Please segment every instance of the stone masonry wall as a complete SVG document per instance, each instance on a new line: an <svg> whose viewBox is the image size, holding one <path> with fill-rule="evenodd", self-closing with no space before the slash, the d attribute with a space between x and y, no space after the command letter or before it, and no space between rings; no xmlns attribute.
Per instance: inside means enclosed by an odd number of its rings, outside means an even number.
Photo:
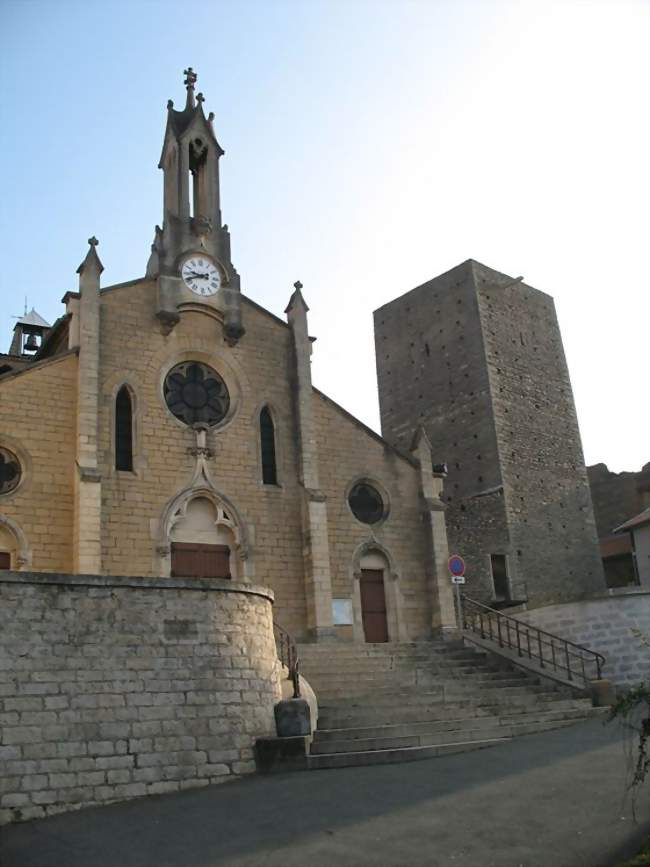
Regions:
<svg viewBox="0 0 650 867"><path fill-rule="evenodd" d="M335 598L353 599L355 592L354 563L355 555L364 544L372 546L376 542L389 557L396 576L385 575L385 582L393 582L393 588L386 587L387 605L399 601L399 634L390 636L392 640L413 640L431 636L431 599L427 590L427 578L430 571L427 527L422 517L418 467L367 431L319 392L315 392L314 415L317 429L321 488L327 496L332 586L332 593ZM374 525L364 524L355 518L349 506L347 494L354 483L362 479L375 483L388 499L389 512L384 521ZM392 588L399 596L390 593Z"/></svg>
<svg viewBox="0 0 650 867"><path fill-rule="evenodd" d="M491 392L474 283L473 263L468 261L405 294L374 313L376 356L382 431L389 441L407 449L417 425L423 424L432 444L434 461L447 463L449 472L444 488L450 550L462 554L467 563L467 594L489 601L494 597L489 558L489 553L510 553L510 544L504 500Z"/></svg>
<svg viewBox="0 0 650 867"><path fill-rule="evenodd" d="M0 822L34 818L84 806L217 783L254 770L252 747L256 737L274 734L273 706L280 697L279 669L273 636L271 593L262 588L215 580L120 578L5 572L0 573Z"/></svg>
<svg viewBox="0 0 650 867"><path fill-rule="evenodd" d="M209 467L220 493L231 501L249 535L248 568L252 579L274 589L277 621L298 637L304 632L306 619L303 571L301 504L296 445L297 435L289 373L292 356L289 328L243 300L245 335L235 347L226 346L220 324L206 314L187 311L169 335L163 335L154 318L156 283L144 281L102 292L99 448L102 473L102 573L160 575L156 551L157 527L166 503L191 482L196 460L187 451L196 444L194 432L170 413L164 401L162 385L167 370L175 364L192 358L212 366L226 381L234 411L231 419L208 432L208 445L215 453ZM117 389L126 382L133 392L135 407L134 473L114 470L114 408ZM258 413L265 404L270 405L275 425L278 485L262 485Z"/></svg>
<svg viewBox="0 0 650 867"><path fill-rule="evenodd" d="M545 630L601 653L607 658L603 676L618 685L632 687L650 679L650 646L641 639L650 640L650 591L637 591L619 590L611 595L580 601L549 605L517 613L517 617Z"/></svg>
<svg viewBox="0 0 650 867"><path fill-rule="evenodd" d="M553 299L548 295L521 282L507 284L508 278L476 262L474 269L488 366L511 544L511 576L526 588L529 601L539 603L604 591L605 587L576 412Z"/></svg>
<svg viewBox="0 0 650 867"><path fill-rule="evenodd" d="M0 383L0 443L16 453L21 462L23 477L16 491L0 496L0 516L5 516L19 526L24 534L32 562L25 565L36 570L72 571L72 543L74 503L74 460L75 454L77 359L76 354L67 354L59 358L48 360L29 369L4 378ZM22 564L11 563L13 569Z"/></svg>
<svg viewBox="0 0 650 867"><path fill-rule="evenodd" d="M646 463L638 472L625 471L620 473L611 472L603 462L587 468L597 530L599 537L608 537L614 529L639 513L650 504L650 463Z"/></svg>
<svg viewBox="0 0 650 867"><path fill-rule="evenodd" d="M375 336L382 430L388 440L404 447L419 424L424 425L433 446L435 459L448 464L449 472L444 488L450 546L467 559L467 593L487 601L494 597L489 554L507 555L511 595L538 603L560 598L574 598L603 590L605 586L597 545L594 520L570 382L552 297L470 259L375 311Z"/></svg>

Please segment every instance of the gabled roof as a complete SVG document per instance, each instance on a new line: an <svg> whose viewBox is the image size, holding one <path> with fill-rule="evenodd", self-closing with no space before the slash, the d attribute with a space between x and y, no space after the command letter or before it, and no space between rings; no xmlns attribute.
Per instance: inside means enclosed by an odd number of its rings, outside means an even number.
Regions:
<svg viewBox="0 0 650 867"><path fill-rule="evenodd" d="M618 527L614 529L613 533L625 532L650 523L650 507L648 507L640 513L627 521Z"/></svg>
<svg viewBox="0 0 650 867"><path fill-rule="evenodd" d="M17 321L16 325L23 325L46 328L50 328L50 324L46 322L32 307L31 311Z"/></svg>

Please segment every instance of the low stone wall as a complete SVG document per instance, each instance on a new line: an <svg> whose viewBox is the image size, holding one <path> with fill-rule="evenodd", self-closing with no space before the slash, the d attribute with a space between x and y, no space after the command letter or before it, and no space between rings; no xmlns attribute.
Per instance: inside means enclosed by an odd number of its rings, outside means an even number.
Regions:
<svg viewBox="0 0 650 867"><path fill-rule="evenodd" d="M642 680L650 681L650 646L634 633L642 633L650 643L650 591L620 589L607 595L586 600L550 605L518 612L515 616L545 630L601 653L608 659L602 676L618 685L627 686L638 685Z"/></svg>
<svg viewBox="0 0 650 867"><path fill-rule="evenodd" d="M0 823L43 816L75 808L216 783L254 770L253 749L255 737L275 734L273 707L280 697L279 665L273 636L272 593L266 589L228 581L128 578L0 572Z"/></svg>

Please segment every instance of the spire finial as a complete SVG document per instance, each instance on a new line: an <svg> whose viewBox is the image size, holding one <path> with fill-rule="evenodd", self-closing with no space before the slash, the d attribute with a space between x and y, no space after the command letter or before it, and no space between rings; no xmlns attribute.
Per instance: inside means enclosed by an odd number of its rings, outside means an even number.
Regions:
<svg viewBox="0 0 650 867"><path fill-rule="evenodd" d="M185 78L184 83L188 90L193 88L198 78L192 67L188 67L184 72Z"/></svg>
<svg viewBox="0 0 650 867"><path fill-rule="evenodd" d="M94 236L88 239L89 249L84 260L76 271L81 275L87 270L95 270L99 276L104 269L101 262L97 254L96 248L99 243L96 237Z"/></svg>
<svg viewBox="0 0 650 867"><path fill-rule="evenodd" d="M301 308L306 313L309 309L309 308L305 301L301 291L303 287L303 285L299 279L293 285L295 290L292 294L285 312L288 313L297 308Z"/></svg>
<svg viewBox="0 0 650 867"><path fill-rule="evenodd" d="M194 87L198 77L191 66L184 70L185 78L184 82L187 90L186 106L186 110L195 108Z"/></svg>

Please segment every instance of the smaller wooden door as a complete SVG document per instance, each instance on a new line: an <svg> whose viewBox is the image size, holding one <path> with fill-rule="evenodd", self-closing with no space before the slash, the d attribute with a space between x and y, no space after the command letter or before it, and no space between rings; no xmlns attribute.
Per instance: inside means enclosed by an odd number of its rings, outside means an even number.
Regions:
<svg viewBox="0 0 650 867"><path fill-rule="evenodd" d="M387 642L389 640L388 633L386 605L383 575L383 570L375 570L365 569L361 571L360 588L363 628L366 642L371 643Z"/></svg>
<svg viewBox="0 0 650 867"><path fill-rule="evenodd" d="M171 577L221 578L231 579L230 566L230 548L225 545L212 545L192 543L172 543L171 558Z"/></svg>
<svg viewBox="0 0 650 867"><path fill-rule="evenodd" d="M11 558L9 552L0 552L0 570L9 570L11 567Z"/></svg>

